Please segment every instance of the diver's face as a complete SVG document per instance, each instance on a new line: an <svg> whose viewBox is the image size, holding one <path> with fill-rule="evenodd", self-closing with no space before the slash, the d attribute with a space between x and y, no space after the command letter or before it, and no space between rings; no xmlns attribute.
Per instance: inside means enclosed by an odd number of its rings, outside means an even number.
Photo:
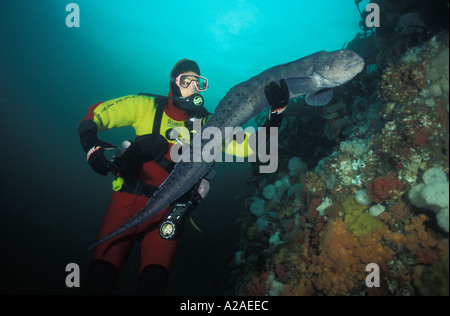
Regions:
<svg viewBox="0 0 450 316"><path fill-rule="evenodd" d="M191 77L187 76L188 77L184 77L184 82L180 82L180 90L182 97L188 97L194 94L194 93L198 93L197 88L196 90L196 85L197 84L193 83L199 80L195 77ZM184 73L183 74L199 75L198 74L192 71L188 71ZM184 86L187 86L187 88L182 87Z"/></svg>

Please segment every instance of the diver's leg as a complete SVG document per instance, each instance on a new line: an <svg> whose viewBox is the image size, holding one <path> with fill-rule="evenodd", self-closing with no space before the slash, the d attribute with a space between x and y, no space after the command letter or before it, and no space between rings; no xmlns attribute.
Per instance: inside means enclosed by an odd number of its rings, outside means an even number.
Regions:
<svg viewBox="0 0 450 316"><path fill-rule="evenodd" d="M144 235L141 241L141 261L139 278L138 293L140 295L164 295L170 269L174 260L178 243L178 240L166 240L160 237L159 232L159 226L169 209L169 207L154 216L150 222L146 223L139 227L139 232Z"/></svg>
<svg viewBox="0 0 450 316"><path fill-rule="evenodd" d="M93 261L87 275L85 290L86 294L94 294L105 295L112 294L117 277L129 254L136 238L135 230L132 229L127 232L109 240L97 246L94 250ZM112 196L108 210L105 216L100 230L99 237L100 238L113 231L134 214L138 210L141 208L141 203L136 203L137 196L126 193L119 192L115 192Z"/></svg>
<svg viewBox="0 0 450 316"><path fill-rule="evenodd" d="M117 278L118 272L115 266L111 263L106 261L100 260L94 260L91 265L88 272L86 284L85 289L85 294L90 295L111 295L113 291L115 283Z"/></svg>
<svg viewBox="0 0 450 316"><path fill-rule="evenodd" d="M148 265L143 269L139 275L138 286L138 295L155 296L159 296L164 295L167 283L168 277L168 271L165 267L158 265Z"/></svg>

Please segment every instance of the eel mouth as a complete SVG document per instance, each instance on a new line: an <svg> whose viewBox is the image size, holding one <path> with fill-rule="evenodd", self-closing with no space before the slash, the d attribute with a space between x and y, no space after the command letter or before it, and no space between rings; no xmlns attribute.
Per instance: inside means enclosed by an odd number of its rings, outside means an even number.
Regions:
<svg viewBox="0 0 450 316"><path fill-rule="evenodd" d="M354 61L353 61L347 65L347 68L350 69L360 72L363 68L365 64L364 60L362 58L358 58L358 60Z"/></svg>

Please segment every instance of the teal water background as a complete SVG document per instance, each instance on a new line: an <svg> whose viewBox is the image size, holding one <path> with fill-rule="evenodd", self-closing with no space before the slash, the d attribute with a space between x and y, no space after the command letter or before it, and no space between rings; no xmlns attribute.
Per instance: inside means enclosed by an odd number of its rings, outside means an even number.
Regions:
<svg viewBox="0 0 450 316"><path fill-rule="evenodd" d="M100 177L89 168L78 140L77 125L91 104L122 96L142 92L167 94L169 74L174 64L182 58L194 59L199 63L202 73L210 82L210 89L204 93L207 107L211 112L230 88L272 66L294 60L318 51L339 49L359 31L360 16L353 1L286 1L135 1L74 1L80 7L80 27L69 28L66 24L66 6L71 1L51 0L0 1L0 90L2 202L0 228L2 250L0 264L0 294L78 294L78 289L65 287L66 265L72 262L79 264L83 277L87 271L91 255L86 248L95 239L110 198L112 177ZM238 226L235 220L242 207L234 197L250 189L246 183L252 174L247 165L236 164L218 164L218 175L214 180L211 195L196 212L195 219L204 232L200 234L190 228L181 242L168 287L168 294L183 295L225 294L233 287L229 282L229 266L237 249ZM134 251L119 281L117 294L134 294L139 254ZM132 135L131 130L123 129L105 133L100 137L117 145Z"/></svg>

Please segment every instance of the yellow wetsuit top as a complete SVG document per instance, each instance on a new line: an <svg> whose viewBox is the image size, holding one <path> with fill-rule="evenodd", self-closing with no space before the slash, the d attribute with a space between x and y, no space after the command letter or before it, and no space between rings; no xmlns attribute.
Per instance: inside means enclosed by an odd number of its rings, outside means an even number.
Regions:
<svg viewBox="0 0 450 316"><path fill-rule="evenodd" d="M157 105L156 106L155 98L142 95L129 95L108 101L96 104L89 108L88 115L84 117L82 121L88 119L92 120L97 126L99 132L105 130L116 128L129 126L133 127L137 136L145 135L152 133ZM226 148L222 148L223 152L227 154L239 157L248 157L255 154L248 142L249 136L247 132L243 140L239 143L234 140L228 143ZM166 109L162 116L160 127L160 134L168 140L169 144L174 144L177 140L168 139L166 134L167 130L179 127L186 127L187 120L176 120L169 116ZM202 127L209 118L209 115L201 118Z"/></svg>

